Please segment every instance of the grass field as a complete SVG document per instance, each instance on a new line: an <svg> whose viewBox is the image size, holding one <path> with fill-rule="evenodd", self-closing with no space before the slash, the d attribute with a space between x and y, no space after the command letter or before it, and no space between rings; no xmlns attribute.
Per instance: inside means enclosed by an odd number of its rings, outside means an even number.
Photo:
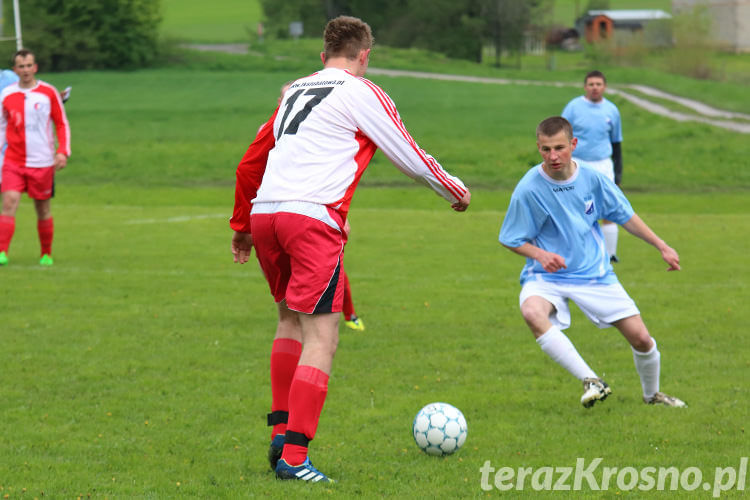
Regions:
<svg viewBox="0 0 750 500"><path fill-rule="evenodd" d="M305 494L378 497L482 497L479 469L488 459L496 467L574 466L576 457L603 458L608 467L700 467L707 476L716 467L734 466L747 452L744 388L750 354L742 331L749 273L742 261L749 217L737 209L744 195L635 195L631 198L644 217L681 252L685 271L667 275L656 251L624 235L618 275L638 302L663 354L663 387L690 402L686 411L648 407L639 402L639 386L625 342L613 331L598 331L576 313L570 334L597 371L607 377L615 392L607 402L589 411L578 406L579 385L539 352L516 309L520 259L499 247L495 239L507 198L505 191L477 191L470 213L455 215L428 191L398 188L362 188L352 212L353 235L346 258L358 309L369 329L363 334L344 330L313 455L318 466L342 482L332 489L275 483L265 461L267 434L263 419L268 405L267 353L274 322L273 308L257 266L230 264L226 221L232 189L63 187L56 208L58 232L55 268L38 269L30 205L21 210L11 266L2 270L3 337L3 416L0 426L0 478L8 498L45 497L227 498ZM445 459L430 458L418 451L410 436L411 419L422 405L435 400L447 400L462 409L469 421L469 439L460 453ZM568 498L600 498L585 488Z"/></svg>
<svg viewBox="0 0 750 500"><path fill-rule="evenodd" d="M257 0L218 0L211 2L200 0L160 0L162 7L162 34L169 38L199 43L225 43L246 42L250 39L250 35L256 33L257 25L262 19L262 10Z"/></svg>
<svg viewBox="0 0 750 500"><path fill-rule="evenodd" d="M531 491L483 489L480 467L568 467L602 457L602 467L699 468L711 491L716 468L737 467L748 454L746 382L750 373L750 351L744 330L750 268L745 259L750 223L747 204L750 175L743 166L748 137L700 125L672 123L619 101L625 127L625 189L638 213L681 254L684 271L667 274L656 250L622 232L618 276L639 305L663 355L662 388L690 403L685 411L643 406L629 348L615 332L595 329L575 310L570 336L590 363L613 386L613 397L589 411L579 407L580 385L540 353L517 310L518 276L523 261L497 244L497 234L513 184L536 159L532 131L539 120L558 111L578 89L435 82L397 78L373 78L392 95L417 142L473 188L473 203L467 214L454 214L440 198L408 181L378 154L351 205L352 234L345 258L357 308L368 328L364 334L343 330L327 400L311 455L317 466L341 482L331 488L276 482L267 467L268 355L275 319L273 304L256 263L233 265L229 250L234 168L261 121L271 113L280 83L297 74L290 69L260 72L205 69L40 75L55 84L73 84L75 93L67 108L73 131L73 158L57 179L55 267L40 269L32 205L24 198L11 251L11 265L0 270L0 495L9 498L192 498L297 497L481 498L498 496L583 498L660 496L663 492L618 489L613 479L607 491ZM411 419L424 404L440 400L457 405L468 419L469 439L456 455L439 460L422 454L411 440ZM693 492L679 486L678 497L710 498L701 482ZM745 492L734 489L721 498L741 498Z"/></svg>

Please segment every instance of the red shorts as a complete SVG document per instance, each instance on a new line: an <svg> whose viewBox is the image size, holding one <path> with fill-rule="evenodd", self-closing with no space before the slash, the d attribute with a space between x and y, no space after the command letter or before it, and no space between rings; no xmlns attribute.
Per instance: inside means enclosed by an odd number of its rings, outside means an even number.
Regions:
<svg viewBox="0 0 750 500"><path fill-rule="evenodd" d="M54 177L55 171L54 167L33 168L22 166L17 166L5 163L2 168L2 192L10 191L27 192L30 198L38 200L46 200L53 196Z"/></svg>
<svg viewBox="0 0 750 500"><path fill-rule="evenodd" d="M285 299L289 309L308 314L341 312L343 308L344 281L343 276L343 254L345 239L342 231L312 217L288 212L251 214L251 230L257 257L276 302L280 302ZM341 228L344 224L336 212L329 209L329 214Z"/></svg>

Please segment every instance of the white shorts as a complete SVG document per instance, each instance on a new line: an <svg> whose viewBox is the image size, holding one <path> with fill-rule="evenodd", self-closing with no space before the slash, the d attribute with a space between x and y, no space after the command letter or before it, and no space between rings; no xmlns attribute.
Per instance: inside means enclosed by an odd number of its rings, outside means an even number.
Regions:
<svg viewBox="0 0 750 500"><path fill-rule="evenodd" d="M608 177L612 181L614 182L614 166L613 162L611 158L606 158L601 160L595 161L590 161L574 158L572 159L578 163L582 163L592 168Z"/></svg>
<svg viewBox="0 0 750 500"><path fill-rule="evenodd" d="M519 297L519 307L527 299L532 296L539 296L551 303L555 309L550 316L550 321L562 330L569 328L571 321L569 299L576 303L590 321L600 328L608 328L612 323L621 319L640 314L639 310L620 283L612 284L588 284L574 285L538 280L540 281L529 281L524 284Z"/></svg>

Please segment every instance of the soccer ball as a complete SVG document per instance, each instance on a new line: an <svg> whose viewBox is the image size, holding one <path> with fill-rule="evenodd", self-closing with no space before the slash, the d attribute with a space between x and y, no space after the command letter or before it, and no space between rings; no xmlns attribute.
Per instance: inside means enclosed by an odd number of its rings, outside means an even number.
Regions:
<svg viewBox="0 0 750 500"><path fill-rule="evenodd" d="M427 405L418 412L413 422L413 436L418 447L429 455L440 456L452 454L462 446L467 436L467 423L461 411L450 404L440 402L436 402Z"/></svg>

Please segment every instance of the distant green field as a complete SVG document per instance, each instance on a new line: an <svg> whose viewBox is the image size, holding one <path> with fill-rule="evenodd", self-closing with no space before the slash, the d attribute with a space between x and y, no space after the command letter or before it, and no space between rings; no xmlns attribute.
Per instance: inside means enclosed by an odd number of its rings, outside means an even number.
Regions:
<svg viewBox="0 0 750 500"><path fill-rule="evenodd" d="M197 186L231 183L231 171L259 126L273 112L280 83L305 73L186 70L152 70L129 73L72 73L54 76L52 81L74 85L74 96L68 106L73 129L75 167L66 172L68 182L83 184L110 182L130 184ZM581 92L577 84L567 87L460 83L403 78L371 77L391 95L419 144L472 185L496 189L510 189L526 169L538 160L533 144L533 129L541 119L560 112L567 101ZM743 151L748 137L695 123L678 123L652 115L614 97L623 114L625 171L624 187L640 191L700 191L750 187L750 171L735 166L736 151ZM397 185L410 184L379 154L363 178L364 185Z"/></svg>
<svg viewBox="0 0 750 500"><path fill-rule="evenodd" d="M162 27L162 34L168 37L184 41L199 43L220 43L247 42L252 34L257 33L257 26L263 16L258 0L216 0L212 1L194 0L161 0L163 20Z"/></svg>

